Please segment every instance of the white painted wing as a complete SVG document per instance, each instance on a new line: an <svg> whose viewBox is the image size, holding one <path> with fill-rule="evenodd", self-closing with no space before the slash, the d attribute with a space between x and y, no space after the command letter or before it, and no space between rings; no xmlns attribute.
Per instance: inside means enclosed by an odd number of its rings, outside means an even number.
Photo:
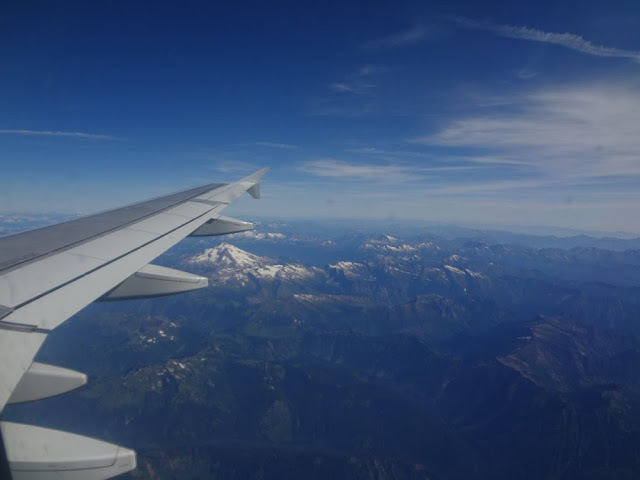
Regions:
<svg viewBox="0 0 640 480"><path fill-rule="evenodd" d="M171 293L170 282L181 285L175 291L184 291L206 285L206 279L147 264L183 238L197 231L203 235L223 234L250 228L250 224L221 216L222 210L247 190L256 199L259 195L259 181L268 169L263 169L238 181L227 184L212 184L68 222L0 238L0 414L12 396L23 397L14 393L24 375L26 381L35 355L49 332L90 303L101 298L124 298L144 295L144 289L158 289L160 294ZM10 463L15 442L5 441ZM47 478L40 471L36 478ZM8 430L15 431L17 427L9 426Z"/></svg>

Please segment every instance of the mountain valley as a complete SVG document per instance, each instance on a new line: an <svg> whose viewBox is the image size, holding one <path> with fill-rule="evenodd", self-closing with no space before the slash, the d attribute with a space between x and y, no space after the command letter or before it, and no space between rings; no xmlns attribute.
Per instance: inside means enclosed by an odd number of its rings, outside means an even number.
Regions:
<svg viewBox="0 0 640 480"><path fill-rule="evenodd" d="M352 478L563 478L636 478L640 472L640 322L640 271L636 251L620 252L581 247L566 250L484 243L476 238L449 239L436 235L382 235L358 232L332 237L315 233L300 234L263 225L255 232L227 237L222 241L191 240L167 253L158 263L208 276L211 286L198 292L167 298L93 304L54 332L40 353L39 360L85 371L91 379L85 388L50 400L7 408L11 419L97 436L136 448L140 466L129 478ZM605 283L599 275L624 264L617 282Z"/></svg>

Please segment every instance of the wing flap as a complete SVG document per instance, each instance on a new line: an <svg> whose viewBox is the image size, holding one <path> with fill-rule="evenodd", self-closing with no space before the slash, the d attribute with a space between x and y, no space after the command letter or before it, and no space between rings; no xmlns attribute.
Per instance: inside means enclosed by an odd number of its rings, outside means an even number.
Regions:
<svg viewBox="0 0 640 480"><path fill-rule="evenodd" d="M200 289L208 286L208 278L173 269L152 264L148 264L132 275L102 298L102 300L116 300L138 298L145 298L169 295Z"/></svg>
<svg viewBox="0 0 640 480"><path fill-rule="evenodd" d="M69 369L41 363L33 362L16 387L7 403L17 403L33 401L65 393L86 384L88 378L85 374Z"/></svg>
<svg viewBox="0 0 640 480"><path fill-rule="evenodd" d="M224 216L219 216L218 218L209 220L190 235L191 237L206 236L215 236L241 232L253 229L253 225L252 223Z"/></svg>
<svg viewBox="0 0 640 480"><path fill-rule="evenodd" d="M134 451L120 446L88 437L46 428L8 422L0 422L0 426L11 471L14 480L29 479L106 479L133 470L136 466L136 456Z"/></svg>
<svg viewBox="0 0 640 480"><path fill-rule="evenodd" d="M28 370L35 355L44 341L46 337L45 333L31 331L19 331L3 328L0 332L0 364L3 368L0 372L0 405L4 407L24 373ZM6 321L10 316L5 319Z"/></svg>

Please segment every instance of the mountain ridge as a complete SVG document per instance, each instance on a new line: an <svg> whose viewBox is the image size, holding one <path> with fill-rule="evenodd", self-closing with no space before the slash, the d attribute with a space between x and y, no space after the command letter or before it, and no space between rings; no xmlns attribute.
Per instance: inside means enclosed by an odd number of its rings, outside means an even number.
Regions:
<svg viewBox="0 0 640 480"><path fill-rule="evenodd" d="M603 283L596 269L587 268L595 258L565 252L563 261L576 281L557 277L548 252L538 249L432 239L428 247L413 248L426 239L354 235L351 241L328 243L327 238L281 239L258 235L238 237L216 244L198 239L164 256L164 264L208 276L212 287L185 296L94 305L53 332L38 360L82 370L92 375L87 387L56 399L10 408L12 418L111 439L138 449L142 468L128 478L191 478L189 468L226 478L260 477L274 478L286 471L285 464L312 477L352 475L358 478L589 478L633 478L640 470L640 383L636 371L640 341L638 287Z"/></svg>

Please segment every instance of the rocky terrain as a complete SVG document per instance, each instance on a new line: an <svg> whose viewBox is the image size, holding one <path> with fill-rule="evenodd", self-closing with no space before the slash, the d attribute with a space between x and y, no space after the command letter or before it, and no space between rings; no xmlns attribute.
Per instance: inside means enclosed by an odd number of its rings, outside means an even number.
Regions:
<svg viewBox="0 0 640 480"><path fill-rule="evenodd" d="M189 240L167 254L159 263L209 276L211 285L208 289L177 297L92 305L54 332L38 359L88 372L89 385L62 397L6 409L12 419L79 432L122 443L138 450L140 466L129 478L421 478L622 479L640 477L640 264L638 250L612 251L584 245L562 249L487 242L482 237L450 238L432 233L382 235L365 231L350 231L332 236L317 233L312 225L302 229L272 226L222 240Z"/></svg>

